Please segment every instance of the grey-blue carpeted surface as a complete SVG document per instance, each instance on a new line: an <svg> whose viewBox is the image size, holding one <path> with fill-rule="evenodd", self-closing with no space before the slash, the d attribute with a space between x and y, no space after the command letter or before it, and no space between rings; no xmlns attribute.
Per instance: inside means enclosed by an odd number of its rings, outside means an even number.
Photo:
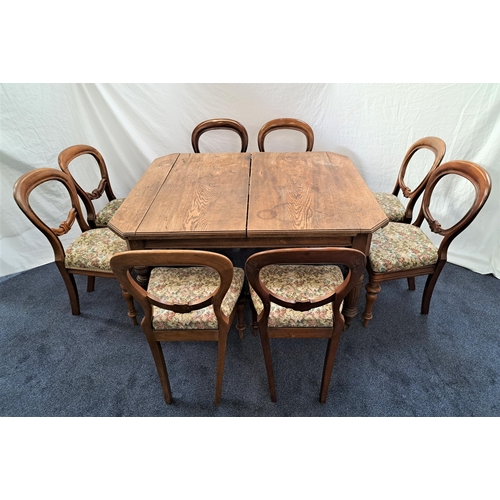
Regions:
<svg viewBox="0 0 500 500"><path fill-rule="evenodd" d="M63 281L53 263L0 280L0 416L408 416L500 416L500 281L490 275L481 275L448 263L436 285L428 317L420 314L420 304L425 278L416 278L417 291L407 290L406 279L385 283L374 308L374 318L365 330L359 314L342 337L333 372L327 404L321 405L318 401L326 339L275 339L271 340L278 397L277 404L270 401L260 341L248 326L244 339L240 340L233 325L229 337L221 406L214 406L216 342L180 342L163 344L175 403L165 405L153 360L140 326L132 326L117 281L96 278L96 289L92 294L85 291L85 277L78 277L82 315L72 317ZM245 256L236 254L235 263L241 266ZM359 306L361 313L365 302L363 292ZM247 308L246 319L250 326L250 313Z"/></svg>

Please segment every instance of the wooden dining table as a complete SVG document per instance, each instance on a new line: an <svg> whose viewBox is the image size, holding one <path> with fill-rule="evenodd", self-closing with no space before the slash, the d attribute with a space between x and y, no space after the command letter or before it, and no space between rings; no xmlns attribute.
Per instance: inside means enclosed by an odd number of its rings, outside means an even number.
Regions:
<svg viewBox="0 0 500 500"><path fill-rule="evenodd" d="M250 153L172 154L158 158L151 164L110 221L108 227L127 241L129 249L264 248L340 246L355 248L368 255L373 232L387 224L388 219L350 159L346 156L330 152L256 152ZM362 284L362 280L346 299L343 311L347 324L355 317ZM138 279L143 285L148 278L139 271Z"/></svg>

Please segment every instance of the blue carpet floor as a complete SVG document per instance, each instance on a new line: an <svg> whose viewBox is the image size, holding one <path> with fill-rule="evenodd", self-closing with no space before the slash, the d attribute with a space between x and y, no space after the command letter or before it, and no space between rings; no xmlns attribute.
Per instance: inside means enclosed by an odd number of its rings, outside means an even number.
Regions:
<svg viewBox="0 0 500 500"><path fill-rule="evenodd" d="M271 340L278 400L275 404L270 401L260 341L250 330L250 311L246 310L247 330L242 341L233 325L229 337L221 406L214 407L216 344L209 342L164 343L164 348L175 404L165 405L151 354L140 326L132 326L117 281L96 278L96 292L85 293L85 278L78 276L82 315L73 317L62 279L53 263L0 280L0 416L417 416L500 416L500 281L490 275L481 275L448 263L435 288L429 316L420 315L420 304L425 278L416 278L417 291L409 291L404 280L385 283L374 308L374 318L365 330L359 314L342 337L334 369L327 404L321 405L318 401L326 339L275 339ZM359 306L361 313L365 302L363 292Z"/></svg>

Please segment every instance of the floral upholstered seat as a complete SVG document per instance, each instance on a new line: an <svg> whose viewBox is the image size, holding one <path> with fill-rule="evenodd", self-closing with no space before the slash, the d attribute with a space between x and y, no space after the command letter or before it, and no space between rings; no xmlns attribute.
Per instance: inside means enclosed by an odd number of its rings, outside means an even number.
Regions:
<svg viewBox="0 0 500 500"><path fill-rule="evenodd" d="M373 272L378 273L390 272L410 269L435 264L438 259L438 252L437 248L420 228L409 224L397 223L391 222L386 226L373 234L370 250L369 259Z"/></svg>
<svg viewBox="0 0 500 500"><path fill-rule="evenodd" d="M395 222L403 221L405 216L405 208L398 198L398 197L393 195L393 194L381 192L373 192L373 194L379 204L384 211L390 221Z"/></svg>
<svg viewBox="0 0 500 500"><path fill-rule="evenodd" d="M108 228L99 228L86 231L76 238L70 246L66 250L65 263L65 267L69 269L78 269L113 273L110 266L110 260L113 255L127 250L127 243Z"/></svg>
<svg viewBox="0 0 500 500"><path fill-rule="evenodd" d="M195 303L211 294L218 287L220 280L219 275L214 269L206 267L185 267L181 268L167 267L159 267L152 270L148 287L148 292L164 301L171 303L186 304ZM152 322L154 330L177 329L203 329L214 330L218 329L218 322L212 305L183 314L153 306L153 318ZM230 316L240 295L244 280L244 271L240 268L234 268L233 280L229 289L222 302L221 310L226 316Z"/></svg>
<svg viewBox="0 0 500 500"><path fill-rule="evenodd" d="M97 227L106 227L108 223L125 199L123 198L119 199L115 199L105 205L105 207L97 213L95 221Z"/></svg>
<svg viewBox="0 0 500 500"><path fill-rule="evenodd" d="M269 265L261 270L260 278L269 290L279 296L289 300L304 300L318 298L332 291L344 281L342 273L338 266L330 265ZM303 312L287 308L271 303L268 327L333 327L332 303L331 303ZM259 315L263 309L263 303L251 286L250 293L255 309Z"/></svg>

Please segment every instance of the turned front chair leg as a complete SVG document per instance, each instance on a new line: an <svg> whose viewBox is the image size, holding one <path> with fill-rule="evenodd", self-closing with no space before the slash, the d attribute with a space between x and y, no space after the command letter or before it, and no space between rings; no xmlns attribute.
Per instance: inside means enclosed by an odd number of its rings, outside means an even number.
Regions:
<svg viewBox="0 0 500 500"><path fill-rule="evenodd" d="M369 321L373 318L372 311L373 306L378 294L381 289L380 285L370 282L366 284L366 303L365 310L363 314L364 321L363 324L364 327L367 327Z"/></svg>
<svg viewBox="0 0 500 500"><path fill-rule="evenodd" d="M137 313L132 296L124 286L120 284L121 289L122 291L122 295L125 300L127 304L128 310L128 315L131 319L134 326L138 325L137 321L136 316L137 318Z"/></svg>
<svg viewBox="0 0 500 500"><path fill-rule="evenodd" d="M241 295L237 303L237 324L236 326L239 334L239 338L243 340L245 327L244 317L245 299L243 295Z"/></svg>
<svg viewBox="0 0 500 500"><path fill-rule="evenodd" d="M253 336L257 336L259 332L259 328L257 318L257 313L253 304L253 302L251 302L252 322L252 324Z"/></svg>
<svg viewBox="0 0 500 500"><path fill-rule="evenodd" d="M348 328L352 320L357 314L357 306L361 292L364 279L364 275L362 273L356 285L347 295L344 301L344 304L342 312L344 316L345 320L345 329Z"/></svg>

